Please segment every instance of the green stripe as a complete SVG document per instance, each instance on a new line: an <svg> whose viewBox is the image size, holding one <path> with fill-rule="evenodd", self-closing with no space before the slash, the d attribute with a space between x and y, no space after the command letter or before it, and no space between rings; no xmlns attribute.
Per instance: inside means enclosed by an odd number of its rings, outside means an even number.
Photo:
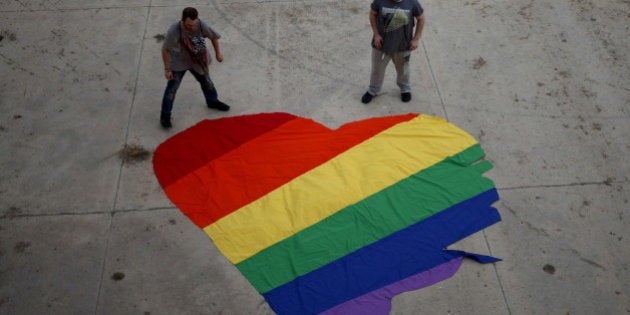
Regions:
<svg viewBox="0 0 630 315"><path fill-rule="evenodd" d="M470 164L482 158L485 154L478 143L467 149L401 181L355 204L345 208L333 215L267 248L237 265L237 267L260 293L264 293L272 289L331 262L399 230L403 229L453 205L462 202L494 187L494 182L480 175L493 166L486 161L470 166Z"/></svg>

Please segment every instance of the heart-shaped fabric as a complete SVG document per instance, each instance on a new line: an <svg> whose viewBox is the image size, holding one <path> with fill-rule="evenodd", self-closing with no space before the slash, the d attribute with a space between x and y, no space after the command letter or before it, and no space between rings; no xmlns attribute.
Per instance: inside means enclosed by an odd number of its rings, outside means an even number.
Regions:
<svg viewBox="0 0 630 315"><path fill-rule="evenodd" d="M389 312L393 295L423 287L450 277L458 269L462 257L472 257L482 262L494 262L494 258L444 249L449 245L500 220L498 212L491 206L498 198L493 182L481 175L492 167L488 161L476 162L484 157L484 152L474 138L462 130L440 118L414 114L375 118L347 124L334 131L311 120L284 113L267 113L204 121L172 137L157 148L153 160L156 176L172 202L198 226L206 232L220 251L234 264L279 314L379 314Z"/></svg>

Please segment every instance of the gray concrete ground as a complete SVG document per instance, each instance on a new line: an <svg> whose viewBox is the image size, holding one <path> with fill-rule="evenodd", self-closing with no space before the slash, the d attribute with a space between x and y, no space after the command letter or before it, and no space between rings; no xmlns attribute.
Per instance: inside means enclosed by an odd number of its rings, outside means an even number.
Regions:
<svg viewBox="0 0 630 315"><path fill-rule="evenodd" d="M124 145L137 145L151 152L161 141L201 120L262 112L284 111L318 120L334 128L351 121L377 116L416 112L444 117L478 138L496 168L488 173L500 190L502 222L452 247L497 256L505 260L492 266L466 262L453 278L420 291L405 293L394 299L392 314L630 314L630 139L630 2L626 0L512 0L425 1L427 24L420 49L412 55L413 102L401 104L391 65L382 94L366 107L359 100L367 85L370 64L368 0L267 1L65 0L2 0L0 8L0 314L271 314L270 308L231 264L218 253L212 242L170 203L154 178L150 159L122 161L119 154ZM172 131L163 131L158 124L159 106L164 86L159 38L187 5L197 6L204 19L221 32L225 62L212 64L211 71L222 100L234 106L228 114L208 110L193 76L186 76L176 100Z"/></svg>

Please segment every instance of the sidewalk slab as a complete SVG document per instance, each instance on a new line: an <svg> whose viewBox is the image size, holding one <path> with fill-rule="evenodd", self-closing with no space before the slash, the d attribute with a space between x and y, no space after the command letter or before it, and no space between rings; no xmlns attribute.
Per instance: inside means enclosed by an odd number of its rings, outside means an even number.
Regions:
<svg viewBox="0 0 630 315"><path fill-rule="evenodd" d="M618 82L628 82L628 75L619 73L620 69L628 69L627 55L622 55L618 52L629 45L627 38L623 38L624 31L613 26L604 32L598 28L601 22L617 26L618 11L605 16L600 9L587 14L583 9L584 3L524 2L475 1L463 6L452 2L439 2L433 6L435 23L429 23L427 34L424 39L449 120L475 135L482 143L489 157L495 164L494 178L500 187L512 187L546 185L559 185L582 182L602 183L609 180L628 181L629 164L622 162L629 149L624 135L630 134L630 92ZM600 36L610 36L606 49L602 48Z"/></svg>
<svg viewBox="0 0 630 315"><path fill-rule="evenodd" d="M0 314L90 314L94 312L101 279L101 272L106 249L111 219L109 213L99 215L65 216L47 216L0 219Z"/></svg>
<svg viewBox="0 0 630 315"><path fill-rule="evenodd" d="M76 213L112 210L120 163L117 155L124 142L129 109L133 95L136 65L140 52L137 38L141 37L145 26L142 18L145 8L125 8L104 10L48 11L0 12L0 29L7 37L0 42L0 70L8 79L0 83L0 105L4 114L0 118L1 131L0 136L0 165L3 171L0 187L0 216L14 208L22 214ZM116 28L118 32L102 32Z"/></svg>
<svg viewBox="0 0 630 315"><path fill-rule="evenodd" d="M502 199L496 206L502 210L503 222L495 228L486 233L494 255L506 258L504 262L496 265L511 309L514 314L597 314L623 314L630 311L630 275L628 258L630 254L630 234L627 221L627 210L629 206L630 190L627 183L597 186L592 185L552 188L537 188L501 191Z"/></svg>
<svg viewBox="0 0 630 315"><path fill-rule="evenodd" d="M436 3L427 14L431 14L434 21L429 22L425 39L427 49L438 83L447 106L464 106L514 114L526 114L535 112L552 116L576 116L576 112L586 118L590 116L613 117L630 117L628 89L620 82L627 82L630 78L627 70L630 56L621 52L630 45L627 35L628 30L620 28L619 20L625 16L621 3L612 3L605 10L590 8L591 2L519 1L504 2L496 1L477 1L462 5L449 1Z"/></svg>
<svg viewBox="0 0 630 315"><path fill-rule="evenodd" d="M455 111L451 110L450 118L465 130L474 131L472 134L481 142L489 160L494 163L494 168L486 175L494 180L499 188L515 188L520 187L569 185L581 183L627 182L630 177L630 164L623 162L629 151L626 135L630 133L630 119L599 118L593 117L582 119L574 117L551 117L543 114L515 115L470 109L462 109Z"/></svg>
<svg viewBox="0 0 630 315"><path fill-rule="evenodd" d="M129 212L117 213L113 218L110 248L105 264L104 275L97 314L219 314L273 314L263 299L232 264L220 254L203 231L195 226L177 209L165 210Z"/></svg>

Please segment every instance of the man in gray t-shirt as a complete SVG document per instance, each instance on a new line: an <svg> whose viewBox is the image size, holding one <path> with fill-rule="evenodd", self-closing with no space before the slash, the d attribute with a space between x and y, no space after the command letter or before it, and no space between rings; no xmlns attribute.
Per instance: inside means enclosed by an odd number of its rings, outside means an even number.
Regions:
<svg viewBox="0 0 630 315"><path fill-rule="evenodd" d="M381 89L387 65L391 59L396 67L397 75L397 83L401 91L401 100L408 103L411 99L411 91L409 79L409 62L411 51L416 50L425 24L424 11L418 0L374 0L371 5L370 22L373 33L372 46L372 66L370 84L368 90L361 99L363 103L368 104Z"/></svg>
<svg viewBox="0 0 630 315"><path fill-rule="evenodd" d="M229 106L218 100L218 94L208 72L208 65L211 59L206 48L205 38L209 38L215 51L216 61L223 62L219 41L220 34L198 18L198 11L194 8L188 7L183 10L181 20L171 25L166 34L162 49L162 55L165 71L165 77L168 81L164 94L161 108L160 123L165 128L171 128L171 113L176 93L186 71L190 71L200 84L208 107L223 111L229 110Z"/></svg>

